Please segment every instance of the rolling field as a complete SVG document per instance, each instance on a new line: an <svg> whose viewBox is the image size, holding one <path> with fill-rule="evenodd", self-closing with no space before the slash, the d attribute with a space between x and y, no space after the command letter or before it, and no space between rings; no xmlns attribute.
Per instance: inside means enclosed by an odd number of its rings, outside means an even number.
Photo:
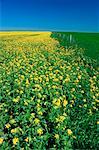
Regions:
<svg viewBox="0 0 99 150"><path fill-rule="evenodd" d="M98 115L99 93L99 69L97 63L98 57L97 44L95 49L93 48L97 53L92 53L90 48L85 52L84 48L89 46L85 43L85 47L80 44L79 46L66 47L66 37L63 39L55 33L47 32L0 32L0 123L0 150L68 150L73 150L90 149L94 150L98 149L98 138L99 122ZM90 39L97 43L96 39L91 39L90 37L89 42L91 45ZM82 44L83 40L88 40L83 36ZM81 36L78 36L78 39L82 38ZM72 41L75 43L75 40Z"/></svg>

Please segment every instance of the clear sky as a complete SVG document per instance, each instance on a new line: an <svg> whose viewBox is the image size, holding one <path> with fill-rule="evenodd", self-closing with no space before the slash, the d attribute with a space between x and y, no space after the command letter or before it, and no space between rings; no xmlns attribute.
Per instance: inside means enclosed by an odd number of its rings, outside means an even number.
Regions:
<svg viewBox="0 0 99 150"><path fill-rule="evenodd" d="M99 32L99 4L98 0L0 0L0 30L43 30L70 31L80 31L95 32Z"/></svg>

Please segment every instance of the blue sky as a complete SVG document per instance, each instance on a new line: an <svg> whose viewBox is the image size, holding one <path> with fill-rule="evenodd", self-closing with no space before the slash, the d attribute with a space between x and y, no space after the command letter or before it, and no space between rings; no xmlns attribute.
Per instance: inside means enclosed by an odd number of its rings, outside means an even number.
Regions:
<svg viewBox="0 0 99 150"><path fill-rule="evenodd" d="M76 31L99 32L99 14L98 9L99 11L99 5L98 0L0 0L0 30L50 30L55 31L53 30L60 31Z"/></svg>

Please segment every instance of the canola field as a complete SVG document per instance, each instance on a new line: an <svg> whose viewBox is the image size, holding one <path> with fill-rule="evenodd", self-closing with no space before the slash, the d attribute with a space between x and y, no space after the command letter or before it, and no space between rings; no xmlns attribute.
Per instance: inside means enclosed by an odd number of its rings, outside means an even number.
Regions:
<svg viewBox="0 0 99 150"><path fill-rule="evenodd" d="M84 55L83 48L71 48L73 47L66 48L60 45L60 43L55 39L51 37L52 32L0 32L0 150L63 150L98 149L98 139L99 123L98 114L99 92L99 84L98 80L99 76L99 69L95 61Z"/></svg>

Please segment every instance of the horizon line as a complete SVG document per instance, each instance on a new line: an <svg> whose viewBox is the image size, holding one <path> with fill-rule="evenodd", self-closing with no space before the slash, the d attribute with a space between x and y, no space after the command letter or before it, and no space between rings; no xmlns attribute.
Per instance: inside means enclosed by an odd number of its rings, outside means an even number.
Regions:
<svg viewBox="0 0 99 150"><path fill-rule="evenodd" d="M22 31L29 32L27 31L36 32L41 32L39 31L44 32L72 32L77 33L75 32L84 33L99 33L99 31L85 31L77 30L79 31L75 30L76 31L72 30L74 31L70 30L49 30L45 29L47 30L41 29L37 30L39 29L33 29L35 30L31 29L27 30L29 29L0 29L0 32L8 32L6 31L11 32L11 31L14 32L18 31L21 32L19 31L24 32Z"/></svg>

